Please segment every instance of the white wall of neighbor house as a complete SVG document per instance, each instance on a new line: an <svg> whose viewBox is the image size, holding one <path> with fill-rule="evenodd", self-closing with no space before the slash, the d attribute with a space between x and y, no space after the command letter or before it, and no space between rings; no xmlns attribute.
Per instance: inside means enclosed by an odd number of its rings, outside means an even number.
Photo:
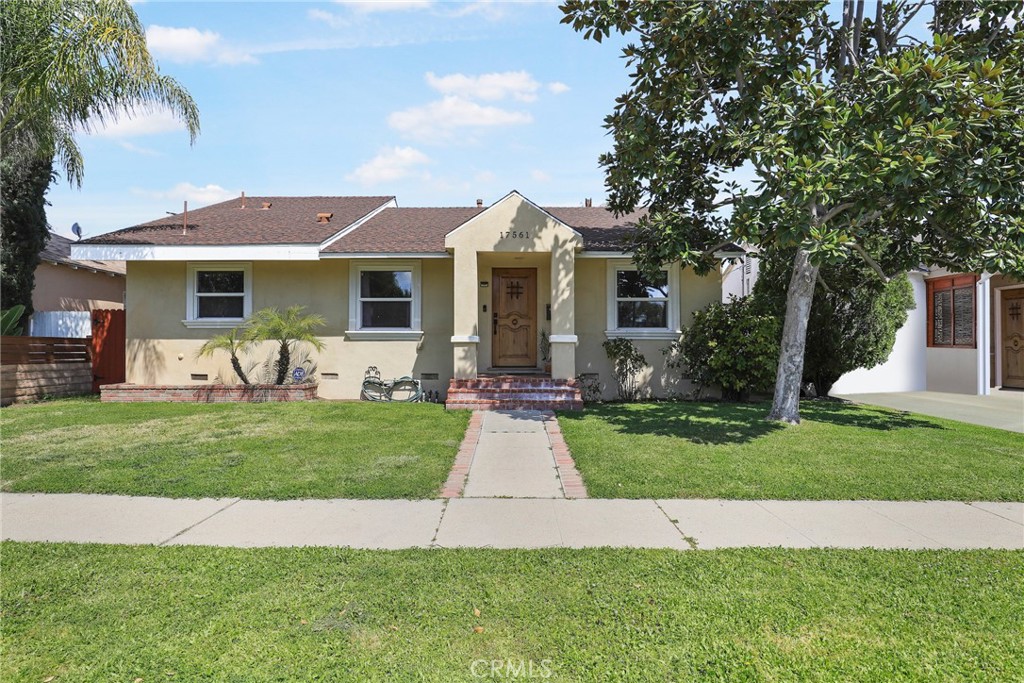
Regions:
<svg viewBox="0 0 1024 683"><path fill-rule="evenodd" d="M866 393L924 391L928 386L926 345L927 325L927 306L924 273L915 272L908 275L912 287L915 309L908 312L907 321L897 333L892 352L887 361L873 368L861 368L845 374L833 386L831 393L835 395Z"/></svg>

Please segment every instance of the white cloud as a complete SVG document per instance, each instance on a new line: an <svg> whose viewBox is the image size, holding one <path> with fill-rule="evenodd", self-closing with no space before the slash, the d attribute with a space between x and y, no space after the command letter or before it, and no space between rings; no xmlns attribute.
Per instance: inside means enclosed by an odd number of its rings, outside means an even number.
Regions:
<svg viewBox="0 0 1024 683"><path fill-rule="evenodd" d="M562 94L570 90L570 88L567 84L560 82L556 82L547 83L547 89L552 93L556 95Z"/></svg>
<svg viewBox="0 0 1024 683"><path fill-rule="evenodd" d="M383 149L373 158L360 166L344 177L348 180L357 182L363 185L374 185L386 182L392 182L413 175L419 169L430 162L429 158L421 152L411 147L395 147Z"/></svg>
<svg viewBox="0 0 1024 683"><path fill-rule="evenodd" d="M147 29L147 44L154 57L177 63L195 63L200 62L232 65L246 63L255 63L256 59L251 53L225 44L220 34L209 30L204 31L193 27L183 28L150 25Z"/></svg>
<svg viewBox="0 0 1024 683"><path fill-rule="evenodd" d="M352 9L357 12L363 13L389 12L428 9L434 5L433 0L336 0L337 3Z"/></svg>
<svg viewBox="0 0 1024 683"><path fill-rule="evenodd" d="M538 169L531 170L531 178L538 182L548 182L552 180L551 176L547 173L543 171Z"/></svg>
<svg viewBox="0 0 1024 683"><path fill-rule="evenodd" d="M474 181L478 183L485 184L491 183L495 181L497 177L495 173L486 170L478 172L474 176Z"/></svg>
<svg viewBox="0 0 1024 683"><path fill-rule="evenodd" d="M505 72L484 74L477 76L469 76L459 73L439 77L429 71L425 76L428 85L442 94L482 100L500 100L509 97L516 100L529 102L535 100L540 85L527 71L511 71Z"/></svg>
<svg viewBox="0 0 1024 683"><path fill-rule="evenodd" d="M113 119L109 119L103 124L90 120L89 131L98 137L107 138L124 138L135 137L179 131L186 128L183 122L166 109L158 109L152 110L145 109L138 111L126 112Z"/></svg>
<svg viewBox="0 0 1024 683"><path fill-rule="evenodd" d="M477 0L459 5L458 8L451 12L451 16L455 17L478 16L487 21L495 22L503 19L508 16L508 9L515 3L507 2L496 2L493 0Z"/></svg>
<svg viewBox="0 0 1024 683"><path fill-rule="evenodd" d="M182 182L166 190L148 190L133 188L132 193L154 199L180 202L185 201L198 205L206 205L225 201L239 195L239 193L228 190L216 184L210 184L200 187L188 182Z"/></svg>
<svg viewBox="0 0 1024 683"><path fill-rule="evenodd" d="M484 106L457 96L447 96L441 100L395 112L388 116L388 123L394 129L411 138L435 142L453 139L457 129L464 128L478 129L503 126L527 124L533 120L529 113L506 110L490 106Z"/></svg>
<svg viewBox="0 0 1024 683"><path fill-rule="evenodd" d="M311 20L319 21L324 23L333 28L341 28L349 26L352 22L337 14L314 8L308 10L307 15Z"/></svg>
<svg viewBox="0 0 1024 683"><path fill-rule="evenodd" d="M116 143L125 150L138 154L146 156L161 156L158 151L148 148L136 145L130 142L124 140L120 140Z"/></svg>

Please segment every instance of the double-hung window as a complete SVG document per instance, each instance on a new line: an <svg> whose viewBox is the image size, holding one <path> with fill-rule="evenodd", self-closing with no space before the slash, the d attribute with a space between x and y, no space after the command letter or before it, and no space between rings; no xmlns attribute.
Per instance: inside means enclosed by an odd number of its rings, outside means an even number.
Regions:
<svg viewBox="0 0 1024 683"><path fill-rule="evenodd" d="M975 348L975 285L978 278L974 275L957 275L927 280L928 324L928 347Z"/></svg>
<svg viewBox="0 0 1024 683"><path fill-rule="evenodd" d="M629 262L610 262L608 272L608 336L621 336L643 338L674 338L678 333L678 268L671 266L661 269L652 275L646 275Z"/></svg>
<svg viewBox="0 0 1024 683"><path fill-rule="evenodd" d="M251 314L252 306L252 290L251 267L248 263L211 263L207 264L188 264L188 287L185 324L189 326L202 327L227 327L237 324Z"/></svg>
<svg viewBox="0 0 1024 683"><path fill-rule="evenodd" d="M400 263L374 262L370 263L353 263L350 280L350 298L349 335L358 338L395 339L417 338L420 334L420 271L418 263L404 262Z"/></svg>

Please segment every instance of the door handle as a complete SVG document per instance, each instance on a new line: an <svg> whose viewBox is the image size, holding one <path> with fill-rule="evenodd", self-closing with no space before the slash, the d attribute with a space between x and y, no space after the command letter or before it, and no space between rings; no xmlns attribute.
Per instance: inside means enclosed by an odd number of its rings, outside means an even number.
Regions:
<svg viewBox="0 0 1024 683"><path fill-rule="evenodd" d="M492 334L496 335L497 334L498 324L498 316L496 312L492 313L493 327Z"/></svg>

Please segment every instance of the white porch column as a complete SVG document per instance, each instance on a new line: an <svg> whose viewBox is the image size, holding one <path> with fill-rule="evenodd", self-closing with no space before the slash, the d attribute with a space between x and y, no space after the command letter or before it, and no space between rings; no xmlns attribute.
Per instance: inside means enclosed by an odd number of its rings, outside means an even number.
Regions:
<svg viewBox="0 0 1024 683"><path fill-rule="evenodd" d="M477 378L479 333L478 324L478 261L476 252L461 247L454 249L454 314L452 344L453 348L454 374L455 379L470 379Z"/></svg>
<svg viewBox="0 0 1024 683"><path fill-rule="evenodd" d="M550 342L551 348L552 379L570 379L576 376L575 350L577 343L577 336L575 332L575 296L574 291L575 249L572 243L556 239L551 252L551 305L552 309Z"/></svg>
<svg viewBox="0 0 1024 683"><path fill-rule="evenodd" d="M991 386L990 376L991 372L990 355L992 350L991 327L992 303L990 273L983 273L976 286L976 303L978 314L976 318L977 388L977 395L989 395L991 391Z"/></svg>

